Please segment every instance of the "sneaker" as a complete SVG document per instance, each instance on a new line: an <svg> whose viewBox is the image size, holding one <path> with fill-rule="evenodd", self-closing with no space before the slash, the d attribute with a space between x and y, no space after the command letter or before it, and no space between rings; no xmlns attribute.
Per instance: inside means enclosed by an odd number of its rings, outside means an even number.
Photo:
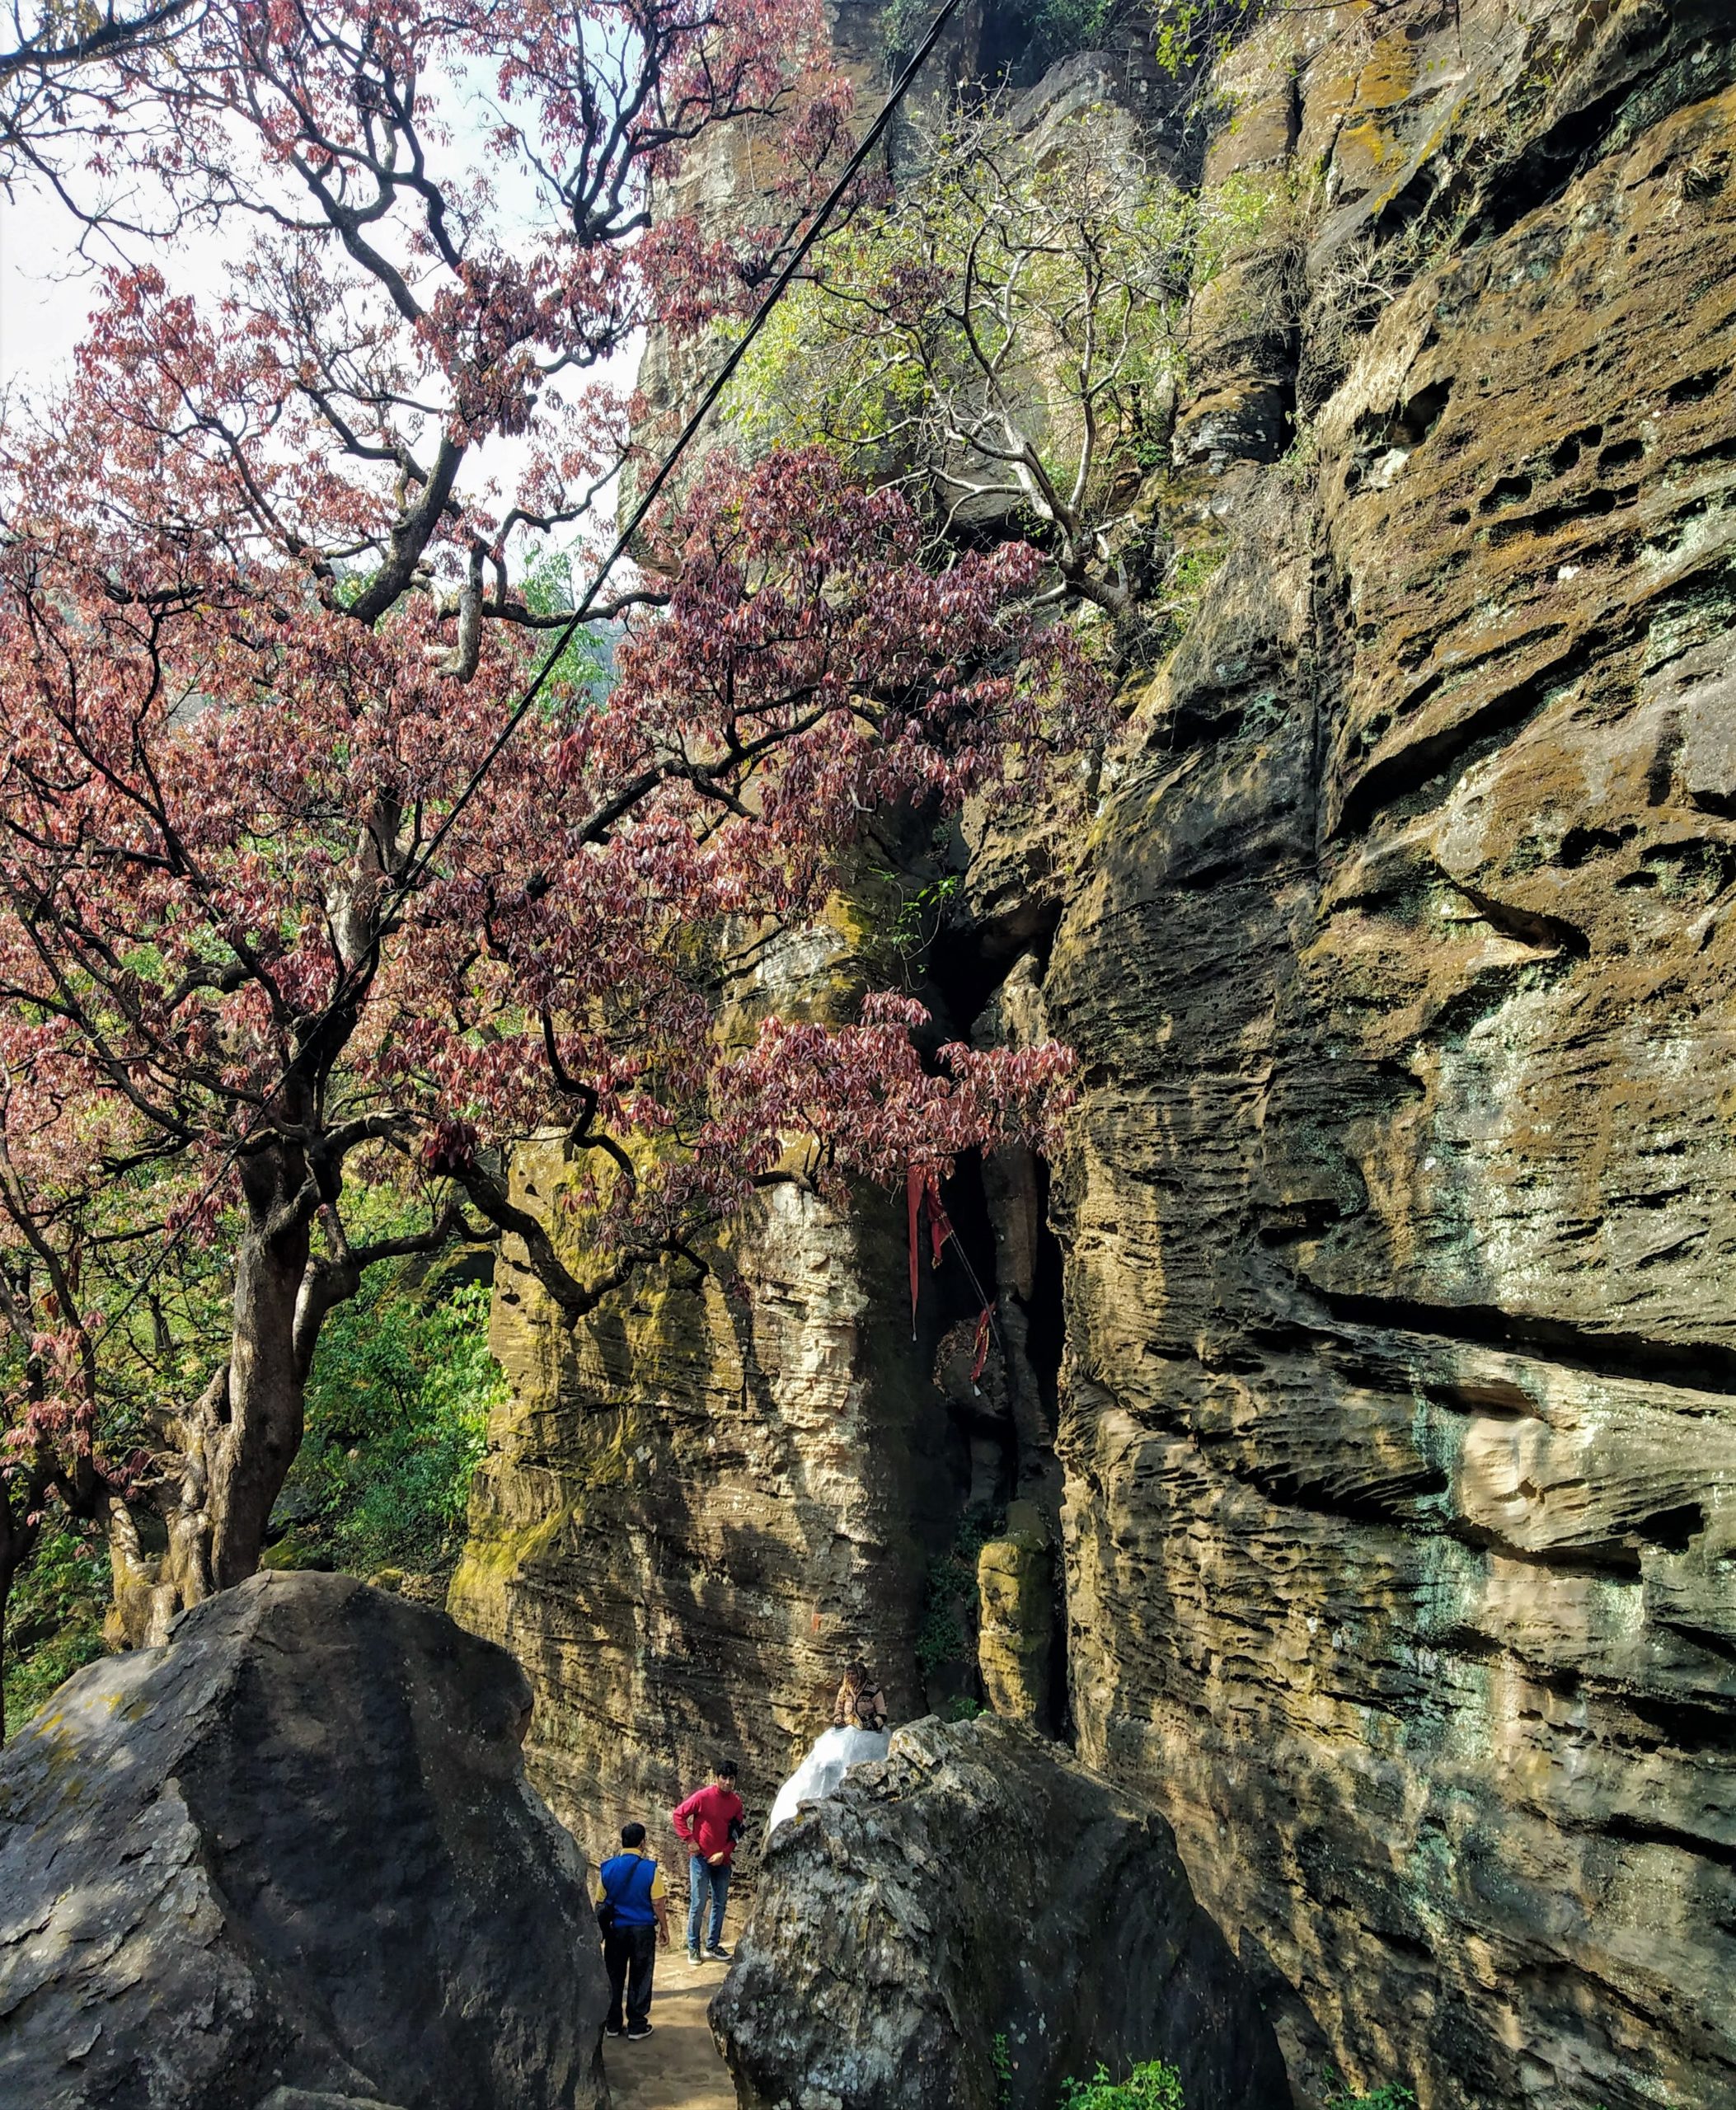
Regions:
<svg viewBox="0 0 1736 2110"><path fill-rule="evenodd" d="M605 2023L603 2033L608 2037L617 2039L623 2037L627 2033L622 2026Z"/></svg>
<svg viewBox="0 0 1736 2110"><path fill-rule="evenodd" d="M687 1962L697 1965L701 1960L701 1953L697 1948L689 1948L686 1953Z"/></svg>
<svg viewBox="0 0 1736 2110"><path fill-rule="evenodd" d="M709 1959L728 1961L731 1957L731 1952L729 1948L720 1944L708 1946L705 1953Z"/></svg>
<svg viewBox="0 0 1736 2110"><path fill-rule="evenodd" d="M627 2030L626 2034L628 2041L636 2041L644 2039L653 2033L652 2026L647 2022L642 2024L634 2026Z"/></svg>

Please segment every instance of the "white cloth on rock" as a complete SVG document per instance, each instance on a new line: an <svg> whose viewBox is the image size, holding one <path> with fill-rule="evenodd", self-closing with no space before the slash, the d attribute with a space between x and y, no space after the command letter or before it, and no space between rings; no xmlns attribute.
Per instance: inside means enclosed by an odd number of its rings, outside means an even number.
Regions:
<svg viewBox="0 0 1736 2110"><path fill-rule="evenodd" d="M792 1775L781 1785L772 1807L767 1826L767 1837L783 1822L795 1817L800 1803L821 1798L834 1792L851 1767L886 1757L889 1743L889 1733L836 1727L823 1731Z"/></svg>

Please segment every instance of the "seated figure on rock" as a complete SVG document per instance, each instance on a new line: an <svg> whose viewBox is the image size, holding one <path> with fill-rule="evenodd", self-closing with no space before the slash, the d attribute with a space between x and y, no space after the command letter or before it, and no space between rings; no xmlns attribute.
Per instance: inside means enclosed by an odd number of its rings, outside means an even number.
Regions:
<svg viewBox="0 0 1736 2110"><path fill-rule="evenodd" d="M833 1792L852 1766L885 1758L889 1746L884 1696L862 1662L853 1661L847 1667L834 1703L833 1726L820 1735L794 1774L781 1787L768 1817L767 1836L795 1815L801 1803L822 1798Z"/></svg>

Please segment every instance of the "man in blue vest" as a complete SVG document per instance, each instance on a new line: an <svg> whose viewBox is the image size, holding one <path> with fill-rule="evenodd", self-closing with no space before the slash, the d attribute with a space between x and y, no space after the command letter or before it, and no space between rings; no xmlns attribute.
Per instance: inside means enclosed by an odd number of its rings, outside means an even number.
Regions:
<svg viewBox="0 0 1736 2110"><path fill-rule="evenodd" d="M611 1993L611 2009L604 2028L606 2036L636 2040L649 2037L655 1948L669 1944L665 1886L656 1861L645 1854L645 1826L631 1822L621 1829L622 1852L603 1861L597 1874L596 1900L604 1927L604 1959Z"/></svg>

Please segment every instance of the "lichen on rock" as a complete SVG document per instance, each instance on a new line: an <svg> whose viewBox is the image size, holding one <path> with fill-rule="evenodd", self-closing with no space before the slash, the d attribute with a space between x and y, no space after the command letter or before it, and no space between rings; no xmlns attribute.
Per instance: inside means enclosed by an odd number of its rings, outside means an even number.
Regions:
<svg viewBox="0 0 1736 2110"><path fill-rule="evenodd" d="M1067 2076L1162 2057L1178 2070L1189 2110L1280 2110L1288 2090L1274 2037L1227 1946L1193 1899L1167 1826L1028 1732L992 1718L950 1726L931 1718L897 1732L887 1761L854 1770L834 1794L781 1827L768 1850L753 1916L711 2014L745 2110L1049 2110Z"/></svg>

